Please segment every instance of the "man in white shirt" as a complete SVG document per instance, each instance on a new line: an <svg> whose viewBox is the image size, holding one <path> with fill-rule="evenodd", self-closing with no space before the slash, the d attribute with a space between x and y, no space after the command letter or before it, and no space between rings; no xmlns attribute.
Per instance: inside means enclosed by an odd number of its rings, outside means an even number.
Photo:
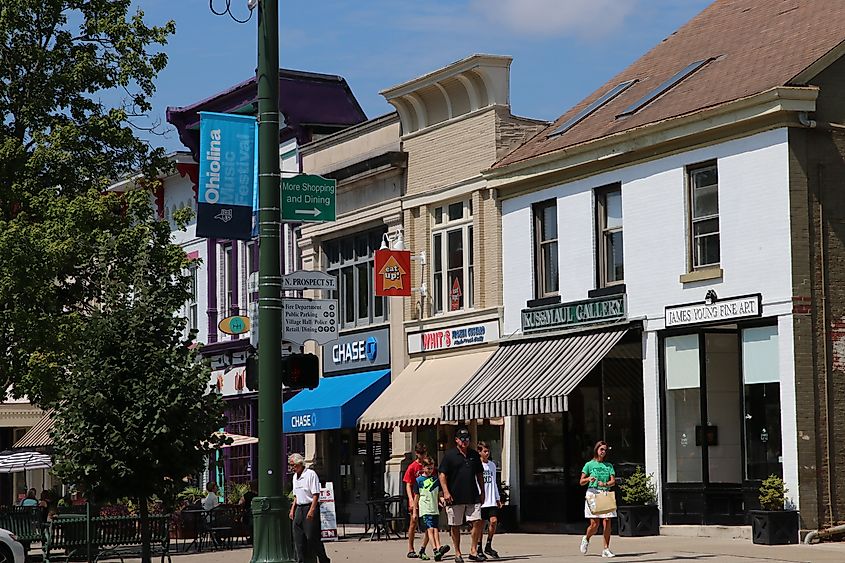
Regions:
<svg viewBox="0 0 845 563"><path fill-rule="evenodd" d="M294 498L289 515L293 523L293 534L297 563L313 562L315 557L322 563L330 563L321 539L321 528L319 503L320 485L318 476L313 470L305 468L304 458L298 452L289 456L288 462L294 474L292 481Z"/></svg>
<svg viewBox="0 0 845 563"><path fill-rule="evenodd" d="M211 481L206 484L207 495L203 501L202 504L204 510L209 511L215 508L220 504L218 494L218 488L216 482Z"/></svg>

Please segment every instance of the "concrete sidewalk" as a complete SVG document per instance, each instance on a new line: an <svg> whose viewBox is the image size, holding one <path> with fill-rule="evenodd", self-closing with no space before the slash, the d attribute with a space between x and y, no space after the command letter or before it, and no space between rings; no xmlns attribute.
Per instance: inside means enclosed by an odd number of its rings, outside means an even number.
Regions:
<svg viewBox="0 0 845 563"><path fill-rule="evenodd" d="M612 538L611 547L619 561L656 562L681 560L720 563L746 563L761 562L772 563L805 562L810 563L845 562L845 543L830 543L811 546L800 545L786 546L757 546L746 540L658 536L649 538ZM503 561L578 562L601 560L601 538L593 538L587 557L578 552L580 536L575 535L531 534L502 534L493 542ZM359 541L355 538L348 538L338 542L327 544L327 552L334 563L381 563L409 561L406 556L407 543L403 540L395 540L375 542ZM175 563L249 563L252 552L250 548L237 550L173 556ZM446 563L454 562L454 549L444 559ZM464 558L467 562L468 543L464 543ZM442 534L442 541L447 542L447 536Z"/></svg>

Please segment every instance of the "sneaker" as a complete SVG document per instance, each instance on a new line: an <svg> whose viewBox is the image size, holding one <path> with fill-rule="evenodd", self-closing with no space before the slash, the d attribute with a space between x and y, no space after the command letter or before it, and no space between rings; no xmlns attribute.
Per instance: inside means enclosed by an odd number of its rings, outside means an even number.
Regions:
<svg viewBox="0 0 845 563"><path fill-rule="evenodd" d="M486 561L486 556L480 551L476 551L478 552L474 555L470 554L469 557L470 561L482 561L480 562Z"/></svg>
<svg viewBox="0 0 845 563"><path fill-rule="evenodd" d="M581 540L580 549L581 553L586 555L588 550L589 542L589 541L586 536L583 536Z"/></svg>
<svg viewBox="0 0 845 563"><path fill-rule="evenodd" d="M427 552L423 549L420 549L418 557L422 560L428 560L431 558L425 553Z"/></svg>
<svg viewBox="0 0 845 563"><path fill-rule="evenodd" d="M484 561L478 557L478 555L469 554L468 559L471 561Z"/></svg>
<svg viewBox="0 0 845 563"><path fill-rule="evenodd" d="M495 551L489 543L485 548L483 552L485 554L493 558L498 559L499 555L496 550Z"/></svg>
<svg viewBox="0 0 845 563"><path fill-rule="evenodd" d="M454 563L464 563L464 561L462 557L460 556L456 556L454 560Z"/></svg>
<svg viewBox="0 0 845 563"><path fill-rule="evenodd" d="M410 559L418 558L418 554L414 551L413 550L408 552L406 557Z"/></svg>
<svg viewBox="0 0 845 563"><path fill-rule="evenodd" d="M440 550L435 549L434 551L434 555L433 559L437 562L441 561L443 556L443 552Z"/></svg>
<svg viewBox="0 0 845 563"><path fill-rule="evenodd" d="M449 545L442 545L439 551L441 557L451 550Z"/></svg>
<svg viewBox="0 0 845 563"><path fill-rule="evenodd" d="M601 557L606 558L611 558L615 557L615 554L608 548L607 548L602 551Z"/></svg>

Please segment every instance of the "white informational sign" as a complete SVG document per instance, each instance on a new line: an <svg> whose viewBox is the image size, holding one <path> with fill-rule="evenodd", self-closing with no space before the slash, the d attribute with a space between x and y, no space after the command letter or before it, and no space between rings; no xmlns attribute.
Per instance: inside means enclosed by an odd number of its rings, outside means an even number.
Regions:
<svg viewBox="0 0 845 563"><path fill-rule="evenodd" d="M321 534L322 541L338 541L337 520L333 484L332 482L326 482L320 491L320 497L319 502L320 506Z"/></svg>
<svg viewBox="0 0 845 563"><path fill-rule="evenodd" d="M337 278L321 271L298 270L290 274L282 276L282 291L288 291L314 289L317 290L337 290Z"/></svg>
<svg viewBox="0 0 845 563"><path fill-rule="evenodd" d="M325 300L291 299L283 299L284 308L283 321L283 340L300 344L304 344L307 340L313 340L320 344L325 344L338 338L338 309L337 300Z"/></svg>
<svg viewBox="0 0 845 563"><path fill-rule="evenodd" d="M665 307L665 327L671 327L703 323L708 323L732 320L751 317L758 317L762 315L761 302L761 295L747 296L717 300L710 303L700 303Z"/></svg>
<svg viewBox="0 0 845 563"><path fill-rule="evenodd" d="M408 352L412 354L427 351L451 349L494 342L499 339L499 323L496 319L488 322L465 325L430 331L413 333L408 335Z"/></svg>

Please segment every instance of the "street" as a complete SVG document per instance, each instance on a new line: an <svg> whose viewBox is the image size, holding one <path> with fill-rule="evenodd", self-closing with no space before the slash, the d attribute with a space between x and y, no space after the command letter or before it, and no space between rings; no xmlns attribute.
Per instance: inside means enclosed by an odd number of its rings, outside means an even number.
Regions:
<svg viewBox="0 0 845 563"><path fill-rule="evenodd" d="M619 561L651 562L684 560L726 563L737 562L749 563L758 562L845 562L845 543L831 543L815 545L769 546L754 545L747 540L658 536L643 538L625 538L613 537L611 545ZM501 556L500 561L543 561L567 562L584 561L585 557L578 552L579 535L505 534L496 538L494 544ZM354 536L326 546L328 554L334 562L367 563L405 560L406 544L405 540L396 540L375 542L359 541ZM239 550L176 556L175 561L182 563L246 563L251 559L252 549L244 548ZM601 538L594 538L586 560L600 559ZM453 550L443 559L447 562L454 562ZM468 562L466 550L463 558ZM441 540L448 539L444 533Z"/></svg>

